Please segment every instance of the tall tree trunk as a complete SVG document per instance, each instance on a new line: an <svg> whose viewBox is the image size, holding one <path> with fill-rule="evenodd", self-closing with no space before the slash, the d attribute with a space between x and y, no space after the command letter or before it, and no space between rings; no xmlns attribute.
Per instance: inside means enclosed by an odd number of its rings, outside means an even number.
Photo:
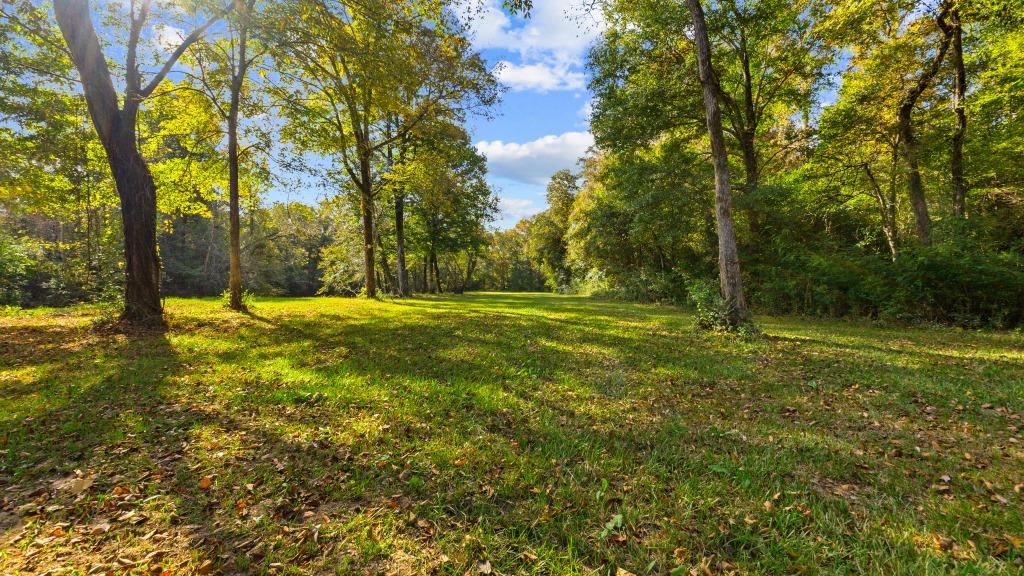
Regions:
<svg viewBox="0 0 1024 576"><path fill-rule="evenodd" d="M360 207L362 216L364 248L364 273L366 294L367 298L376 298L377 292L375 270L375 262L373 208L372 177L369 154L363 153L360 158Z"/></svg>
<svg viewBox="0 0 1024 576"><path fill-rule="evenodd" d="M429 255L430 267L433 279L433 283L431 287L431 293L441 293L442 289L440 281L439 269L437 255L432 247Z"/></svg>
<svg viewBox="0 0 1024 576"><path fill-rule="evenodd" d="M240 246L240 211L239 200L240 192L239 169L238 130L239 111L241 95L249 65L247 51L248 30L247 24L242 22L238 38L238 57L237 64L232 66L232 74L230 90L230 101L228 115L229 210L229 305L231 309L241 311L245 309L242 297L242 280ZM247 18L249 9L242 17Z"/></svg>
<svg viewBox="0 0 1024 576"><path fill-rule="evenodd" d="M144 325L159 325L163 324L160 291L160 276L161 272L156 239L156 187L148 167L136 147L133 131L122 123L116 131L116 135L106 147L112 173L120 200L124 236L125 258L125 284L123 320L129 323Z"/></svg>
<svg viewBox="0 0 1024 576"><path fill-rule="evenodd" d="M229 304L231 309L239 311L245 310L242 298L242 284L240 246L239 158L237 133L238 127L238 113L240 96L241 82L236 80L232 87L231 100L228 121L228 153L229 175Z"/></svg>
<svg viewBox="0 0 1024 576"><path fill-rule="evenodd" d="M123 321L143 325L163 324L160 294L160 264L157 251L155 183L146 163L139 152L135 138L135 130L138 102L133 98L126 98L124 110L118 108L118 99L109 70L89 14L88 2L84 0L55 0L54 5L55 15L81 79L86 101L94 127L105 150L120 200L125 248L125 280ZM138 71L129 70L130 77ZM131 87L135 87L137 81L131 81Z"/></svg>
<svg viewBox="0 0 1024 576"><path fill-rule="evenodd" d="M702 84L707 124L710 138L715 173L716 209L719 250L719 270L721 291L730 311L729 321L734 327L749 322L750 318L742 285L740 265L732 216L731 197L727 154L711 60L711 49L703 10L699 0L687 0L687 6L692 16L700 79Z"/></svg>
<svg viewBox="0 0 1024 576"><path fill-rule="evenodd" d="M398 290L400 297L407 297L411 295L405 253L404 214L405 198L404 194L400 193L395 196L395 223L396 245L397 277Z"/></svg>
<svg viewBox="0 0 1024 576"><path fill-rule="evenodd" d="M760 173L755 144L755 136L753 132L744 132L739 139L743 158L744 172L745 179L743 184L745 213L749 222L750 232L753 237L755 246L760 244L759 240L761 236L762 224L761 212L754 204L754 196L759 186Z"/></svg>
<svg viewBox="0 0 1024 576"><path fill-rule="evenodd" d="M938 23L944 32L931 62L918 78L916 83L905 96L899 107L897 117L897 126L908 179L908 193L915 220L915 225L918 236L923 243L931 243L931 223L924 185L919 163L919 146L913 129L912 114L918 100L938 72L950 44L950 39L945 21L949 8L948 3L944 3L938 16Z"/></svg>
<svg viewBox="0 0 1024 576"><path fill-rule="evenodd" d="M761 232L761 219L760 212L753 204L755 194L759 185L760 175L756 146L756 135L759 122L754 100L754 89L750 61L745 33L741 28L740 33L740 50L743 79L743 124L738 138L742 153L745 176L745 180L743 188L746 202L746 209L751 233L755 240L759 239ZM716 95L720 88L716 86ZM760 244L755 241L755 245Z"/></svg>
<svg viewBox="0 0 1024 576"><path fill-rule="evenodd" d="M120 200L125 248L125 299L122 320L129 323L147 325L163 325L160 292L160 267L156 237L156 187L148 166L139 152L135 136L138 109L141 102L153 92L187 48L201 37L206 30L233 8L233 3L189 34L145 87L141 86L141 78L137 63L137 49L143 26L149 14L150 2L143 2L131 11L129 37L126 49L126 77L124 103L120 109L112 77L91 19L88 0L55 0L53 4L56 19L80 78L86 102L94 127L105 150Z"/></svg>
<svg viewBox="0 0 1024 576"><path fill-rule="evenodd" d="M462 286L461 293L463 293L468 290L472 280L473 274L475 273L477 261L477 257L475 252L471 252L468 256L467 268L465 278Z"/></svg>
<svg viewBox="0 0 1024 576"><path fill-rule="evenodd" d="M967 127L967 118L965 108L965 101L967 86L967 79L963 56L963 32L959 9L955 6L950 12L950 32L952 36L952 51L950 57L954 70L953 105L956 118L956 125L952 140L951 161L951 170L953 194L953 207L954 217L963 218L966 214L966 199L968 188L964 172L963 150Z"/></svg>
<svg viewBox="0 0 1024 576"><path fill-rule="evenodd" d="M898 116L898 127L900 138L900 146L903 154L907 176L908 192L916 229L918 236L923 242L929 243L931 239L931 221L922 177L918 160L919 148L913 129L911 118L913 103L901 106Z"/></svg>

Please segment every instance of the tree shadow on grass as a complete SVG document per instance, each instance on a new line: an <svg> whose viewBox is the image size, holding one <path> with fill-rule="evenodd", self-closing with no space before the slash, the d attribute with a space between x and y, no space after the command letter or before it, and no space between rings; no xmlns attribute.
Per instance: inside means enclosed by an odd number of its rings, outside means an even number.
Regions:
<svg viewBox="0 0 1024 576"><path fill-rule="evenodd" d="M398 306L422 310L425 315L354 319L336 315L273 319L276 328L255 330L242 338L255 346L218 355L218 362L243 365L289 362L282 375L269 377L266 402L293 402L316 391L325 393L340 428L365 428L364 436L344 439L356 454L376 450L387 461L403 451L416 464L397 470L429 471L424 501L434 522L460 534L469 522L485 522L494 533L522 530L556 509L566 519L561 527L532 528L523 545L559 549L583 538L586 562L648 556L667 564L674 549L645 538L619 549L597 539L598 529L617 509L587 496L601 492L604 480L619 488L644 479L658 487L654 498L629 502L634 509L652 513L671 502L674 482L698 478L757 510L765 495L802 486L824 509L822 516L850 510L852 490L877 506L897 507L900 501L919 500L948 462L914 462L930 473L908 483L901 469L876 470L864 447L881 455L899 441L910 447L915 438L888 420L877 433L855 405L837 405L851 380L830 382L834 386L816 392L783 372L770 373L769 383L757 383L752 364L760 349L744 350L679 331L675 325L622 330L636 320L628 315L599 314L582 321L531 314L460 309L447 301L412 301ZM792 550L773 550L770 562L723 543L717 551L758 565L775 562L782 568ZM719 542L715 531L731 512L711 509L702 516L715 530L677 537L682 541ZM381 487L376 500L406 483L387 472L367 482ZM757 548L772 538L751 528L744 538ZM838 362L850 362L841 350L826 355ZM897 368L896 378L914 375L913 368ZM832 528L837 539L848 528L840 523ZM555 302L559 311L579 308ZM802 545L816 550L811 535ZM878 550L860 551L869 557Z"/></svg>
<svg viewBox="0 0 1024 576"><path fill-rule="evenodd" d="M584 573L583 566L624 566L637 573L653 560L657 574L677 566L677 549L686 548L696 561L712 555L751 570L774 574L812 564L832 570L897 562L935 568L928 556L907 542L890 543L886 525L896 521L924 535L938 524L907 509L894 515L901 499L919 501L946 462L915 463L922 479L902 480L905 463L878 469L892 435L856 436L857 424L839 425L860 408L839 405L825 412L813 402L840 399L845 381L815 391L788 377L792 364L759 370L753 364L765 350L685 333L678 318L643 322L621 310L583 316L587 309L553 300L547 308L582 314L574 319L414 302L353 319L336 313L308 316L265 313L232 325L236 316L186 320L168 334L133 343L97 336L78 349L55 344L33 361L44 373L17 376L53 393L87 375L66 397L0 419L0 431L11 434L1 481L8 515L29 504L23 517L36 520L0 562L37 571L61 562L131 563L164 549L164 557L132 566L140 571L157 562L186 572L208 565L215 572L463 573L484 559L511 573ZM53 485L77 468L94 481L79 497ZM604 524L621 513L623 542L600 534ZM963 524L977 527L981 517L973 511ZM19 353L5 350L3 367ZM762 503L780 492L770 511Z"/></svg>

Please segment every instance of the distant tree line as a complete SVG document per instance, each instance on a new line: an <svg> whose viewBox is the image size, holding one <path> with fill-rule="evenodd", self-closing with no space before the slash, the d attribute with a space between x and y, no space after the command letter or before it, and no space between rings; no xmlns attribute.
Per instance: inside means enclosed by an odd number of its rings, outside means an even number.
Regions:
<svg viewBox="0 0 1024 576"><path fill-rule="evenodd" d="M734 181L735 227L746 299L761 313L868 317L902 321L933 321L970 326L1015 326L1024 321L1024 41L1024 4L994 0L878 1L730 0L704 4L713 68L711 89L720 106L728 169ZM698 52L688 30L693 2L600 1L610 26L589 56L595 102L591 126L598 144L579 169L572 199L551 198L549 210L523 223L549 288L632 299L672 301L731 312L727 294L707 282L721 265L714 210L714 181ZM551 183L556 190L573 177L561 173Z"/></svg>
<svg viewBox="0 0 1024 576"><path fill-rule="evenodd" d="M501 92L447 2L316 0L196 4L193 10L157 14L145 0L126 6L59 0L53 13L21 0L0 7L0 154L9 159L0 168L0 300L16 304L69 303L122 293L126 321L160 317L159 294L210 295L228 290L230 306L240 309L242 290L265 294L394 294L475 290L546 290L695 305L709 316L701 322L731 328L750 322L750 311L939 322L971 326L1015 326L1024 316L1024 7L1008 0L727 0L723 1L595 0L586 7L603 12L607 27L589 55L595 146L574 171L559 171L548 186L548 209L508 230L493 231L496 198L485 182L486 165L463 128L468 115L488 114ZM268 189L306 185L312 177L328 192L317 206L267 203ZM110 43L98 44L92 22L102 22ZM187 33L161 45L170 24ZM530 1L505 4L528 13Z"/></svg>

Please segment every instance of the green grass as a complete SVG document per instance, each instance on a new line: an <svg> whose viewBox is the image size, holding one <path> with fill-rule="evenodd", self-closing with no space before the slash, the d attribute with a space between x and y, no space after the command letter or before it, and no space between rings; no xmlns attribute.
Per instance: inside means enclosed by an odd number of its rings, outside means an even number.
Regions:
<svg viewBox="0 0 1024 576"><path fill-rule="evenodd" d="M169 300L169 330L162 334L114 334L93 328L96 313L88 308L0 316L0 573L100 573L453 574L569 574L614 573L618 568L636 574L1021 574L1024 528L1024 338L1019 334L926 329L884 329L843 322L761 318L765 337L751 341L694 332L692 317L673 308L610 303L552 295L479 294L381 302L348 299L260 299L250 316L228 312L211 300Z"/></svg>

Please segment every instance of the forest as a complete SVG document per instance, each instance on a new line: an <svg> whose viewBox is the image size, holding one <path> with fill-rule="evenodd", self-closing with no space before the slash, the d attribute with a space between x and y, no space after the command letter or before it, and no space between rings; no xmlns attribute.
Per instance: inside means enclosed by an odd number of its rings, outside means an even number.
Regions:
<svg viewBox="0 0 1024 576"><path fill-rule="evenodd" d="M701 76L697 51L682 30L692 18L683 3L595 2L607 25L588 54L595 145L577 166L554 174L548 187L546 210L505 231L494 228L498 192L488 184L486 158L473 146L466 122L490 113L504 90L470 43L472 15L441 3L311 3L163 8L136 14L108 6L99 50L114 62L86 62L99 41L81 5L74 14L23 0L3 5L2 168L0 175L0 297L6 305L31 306L124 300L126 316L159 317L159 297L228 295L232 307L242 308L242 295L392 295L480 290L554 291L727 310L737 302L763 313L862 317L891 322L932 322L969 327L1014 327L1024 319L1022 177L1022 10L1010 1L935 2L722 2L706 12L709 75ZM732 237L740 296L716 288L720 238ZM270 190L299 188L321 190L319 204L267 199ZM147 34L197 27L169 56ZM710 138L702 77L711 83L722 138ZM732 233L721 235L715 208L721 179ZM136 136L120 143L116 130Z"/></svg>
<svg viewBox="0 0 1024 576"><path fill-rule="evenodd" d="M451 574L690 575L733 574L1020 574L1024 565L1024 4L1011 0L1 0L0 5L0 574ZM541 108L563 82L585 97L586 151L543 174L543 203L512 217L495 154L527 148L480 136L503 115L506 98L529 103L537 117L506 118L507 126L551 121ZM577 70L564 54L505 48L523 60L499 61L482 37L537 43L535 23L554 14L586 42ZM561 50L568 38L539 38Z"/></svg>

